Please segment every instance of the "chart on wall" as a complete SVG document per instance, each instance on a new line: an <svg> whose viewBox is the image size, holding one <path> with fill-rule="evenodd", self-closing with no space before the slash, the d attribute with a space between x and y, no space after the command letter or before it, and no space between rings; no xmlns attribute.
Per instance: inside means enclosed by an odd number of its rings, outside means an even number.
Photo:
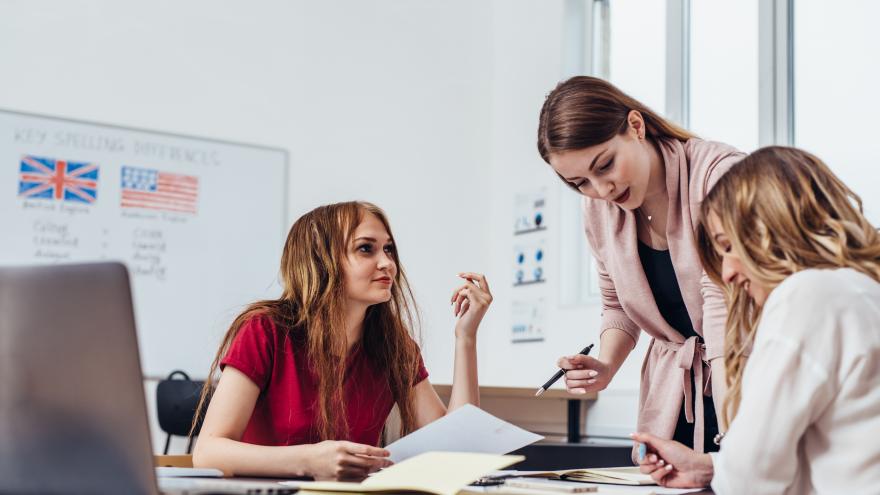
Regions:
<svg viewBox="0 0 880 495"><path fill-rule="evenodd" d="M544 323L547 303L546 294L547 238L546 208L547 194L544 188L522 191L514 195L512 243L512 282L514 290L511 306L510 338L512 343L539 342L544 340Z"/></svg>
<svg viewBox="0 0 880 495"><path fill-rule="evenodd" d="M0 264L11 265L119 261L127 265L131 277L142 363L147 376L162 376L179 367L196 376L204 376L224 331L237 311L248 302L277 292L278 264L286 227L287 154L284 150L5 111L0 111L0 225L5 235L0 247Z"/></svg>

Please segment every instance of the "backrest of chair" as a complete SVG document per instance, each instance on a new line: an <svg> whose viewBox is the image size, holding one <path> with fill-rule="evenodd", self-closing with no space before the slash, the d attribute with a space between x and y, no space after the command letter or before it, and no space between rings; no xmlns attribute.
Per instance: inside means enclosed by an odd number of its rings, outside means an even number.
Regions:
<svg viewBox="0 0 880 495"><path fill-rule="evenodd" d="M204 381L190 380L188 375L183 371L175 370L166 379L159 382L156 391L156 395L158 419L161 429L168 434L180 436L188 436L196 410ZM199 421L194 432L194 436L198 434L201 427L201 421ZM179 374L183 379L173 379Z"/></svg>

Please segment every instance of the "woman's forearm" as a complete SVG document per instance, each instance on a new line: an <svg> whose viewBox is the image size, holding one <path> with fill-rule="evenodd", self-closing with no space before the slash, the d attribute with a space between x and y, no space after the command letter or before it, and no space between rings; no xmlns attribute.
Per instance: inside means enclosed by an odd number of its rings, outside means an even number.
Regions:
<svg viewBox="0 0 880 495"><path fill-rule="evenodd" d="M602 333L600 340L600 349L598 359L607 365L613 377L635 346L635 342L631 336L622 330L614 328L609 328Z"/></svg>
<svg viewBox="0 0 880 495"><path fill-rule="evenodd" d="M265 446L250 444L222 437L202 436L198 440L193 456L193 466L220 469L227 476L303 477L312 475L308 466L312 445L280 446Z"/></svg>
<svg viewBox="0 0 880 495"><path fill-rule="evenodd" d="M448 408L450 412L468 403L479 407L480 401L477 372L476 339L472 337L456 337L455 344L455 349L453 383Z"/></svg>

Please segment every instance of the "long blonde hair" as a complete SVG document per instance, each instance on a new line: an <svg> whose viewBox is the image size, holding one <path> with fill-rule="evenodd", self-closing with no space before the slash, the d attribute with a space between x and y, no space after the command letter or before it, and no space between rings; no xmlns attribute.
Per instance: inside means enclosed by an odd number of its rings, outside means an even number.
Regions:
<svg viewBox="0 0 880 495"><path fill-rule="evenodd" d="M750 277L771 290L792 274L810 268L852 268L880 282L880 233L863 215L861 199L851 190L816 156L796 148L772 146L757 150L732 167L718 182L703 201L697 233L700 258L709 277L725 291L728 313L725 336L725 364L729 389L722 409L722 421L729 425L736 415L741 397L742 377L747 355L753 343L762 311L740 285L724 285L722 278L722 260L708 224L710 214L716 215L729 239L733 250L740 258Z"/></svg>
<svg viewBox="0 0 880 495"><path fill-rule="evenodd" d="M283 292L279 299L253 302L234 320L224 337L211 365L207 381L202 391L190 435L194 431L212 391L212 379L244 323L255 316L266 316L273 321L277 330L306 345L312 372L319 386L315 408L317 432L322 440L348 438L348 433L343 395L344 359L338 359L346 354L347 344L344 322L345 308L343 262L353 233L366 214L374 214L382 223L394 243L394 239L386 215L379 207L367 202L345 202L318 207L299 218L290 229L281 259L280 275ZM414 339L418 320L418 312L395 245L391 252L397 268L390 301L369 307L365 315L362 348L373 365L387 376L392 395L399 408L401 419L401 435L416 430L413 387L420 364L420 352Z"/></svg>

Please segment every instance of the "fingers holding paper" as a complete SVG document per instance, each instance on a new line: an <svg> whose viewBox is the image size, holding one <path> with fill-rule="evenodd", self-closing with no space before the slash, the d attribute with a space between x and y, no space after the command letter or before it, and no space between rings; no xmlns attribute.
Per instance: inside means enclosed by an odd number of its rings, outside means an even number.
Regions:
<svg viewBox="0 0 880 495"><path fill-rule="evenodd" d="M344 441L325 441L312 445L313 451L311 471L314 478L318 480L339 480L358 481L366 478L369 474L392 464L388 458L390 454L387 450L367 445Z"/></svg>

